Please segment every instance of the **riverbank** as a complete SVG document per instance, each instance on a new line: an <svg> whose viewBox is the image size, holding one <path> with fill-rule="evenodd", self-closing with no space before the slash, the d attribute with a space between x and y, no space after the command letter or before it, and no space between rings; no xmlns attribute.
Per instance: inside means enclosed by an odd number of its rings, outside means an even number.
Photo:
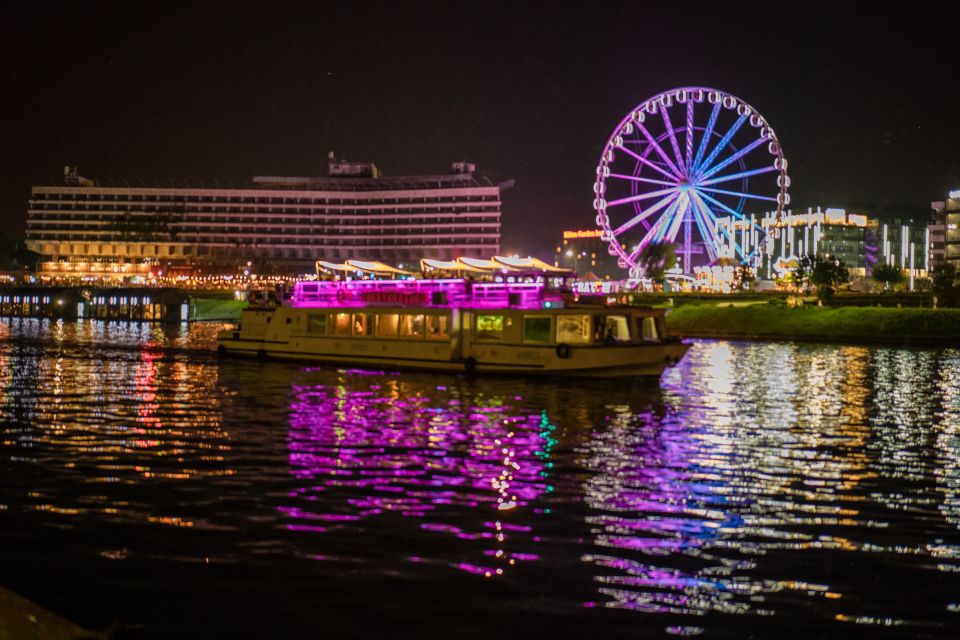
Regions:
<svg viewBox="0 0 960 640"><path fill-rule="evenodd" d="M0 587L0 639L33 640L104 640L109 636L99 633L90 632L67 620L12 592Z"/></svg>
<svg viewBox="0 0 960 640"><path fill-rule="evenodd" d="M745 306L721 305L686 305L671 310L666 320L669 334L684 337L775 340L779 339L901 345L936 346L960 346L960 309L848 307L821 307L809 305L794 308L778 303L761 303Z"/></svg>

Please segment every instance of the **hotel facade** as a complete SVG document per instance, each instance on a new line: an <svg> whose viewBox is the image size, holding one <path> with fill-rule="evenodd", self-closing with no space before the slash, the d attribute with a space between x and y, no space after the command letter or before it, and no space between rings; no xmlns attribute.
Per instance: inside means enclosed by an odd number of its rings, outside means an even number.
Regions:
<svg viewBox="0 0 960 640"><path fill-rule="evenodd" d="M255 177L248 188L105 187L65 169L65 185L32 187L28 208L26 240L29 249L42 255L39 274L49 276L140 276L163 269L230 268L250 262L279 269L312 271L316 260L376 259L398 264L425 258L487 257L499 253L501 225L501 192L513 182L496 185L475 178L473 164L454 163L450 174L382 178L372 163L348 163L331 160L329 178Z"/></svg>

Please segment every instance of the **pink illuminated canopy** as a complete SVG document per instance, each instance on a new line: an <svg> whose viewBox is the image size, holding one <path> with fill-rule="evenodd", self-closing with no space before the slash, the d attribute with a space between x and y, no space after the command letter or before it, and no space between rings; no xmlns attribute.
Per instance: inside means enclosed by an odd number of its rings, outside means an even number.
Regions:
<svg viewBox="0 0 960 640"><path fill-rule="evenodd" d="M379 306L410 306L434 308L506 308L537 309L545 306L558 307L563 303L560 293L548 292L542 279L519 282L474 282L459 278L453 279L322 281L300 282L295 285L292 306L300 308L358 307Z"/></svg>

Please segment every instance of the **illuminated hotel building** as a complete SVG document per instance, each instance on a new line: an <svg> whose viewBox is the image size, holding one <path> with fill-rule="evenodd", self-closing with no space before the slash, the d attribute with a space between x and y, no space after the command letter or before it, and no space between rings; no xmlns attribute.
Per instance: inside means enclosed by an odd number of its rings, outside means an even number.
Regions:
<svg viewBox="0 0 960 640"><path fill-rule="evenodd" d="M45 275L139 275L164 267L233 266L250 261L291 269L313 269L314 260L373 259L401 263L422 258L450 259L463 256L486 257L500 253L501 191L512 185L512 181L495 185L474 176L474 164L454 163L450 174L382 178L373 163L348 163L330 158L329 177L255 177L247 188L115 187L98 185L67 169L63 186L33 186L28 207L26 247L44 256L39 271Z"/></svg>
<svg viewBox="0 0 960 640"><path fill-rule="evenodd" d="M873 266L883 263L894 265L907 271L908 276L924 277L929 269L929 235L926 223L920 224L912 219L900 218L879 219L862 214L849 213L841 208L817 208L798 213L788 210L778 220L771 212L760 219L741 221L725 218L718 221L722 237L731 238L736 237L749 254L754 255L753 265L761 277L776 278L790 271L792 261L804 255L830 255L843 261L852 276L868 276ZM723 247L727 254L732 253L733 247Z"/></svg>
<svg viewBox="0 0 960 640"><path fill-rule="evenodd" d="M946 200L931 203L934 213L933 223L928 227L931 238L931 263L936 266L944 262L949 262L960 268L960 189L956 189L949 192Z"/></svg>

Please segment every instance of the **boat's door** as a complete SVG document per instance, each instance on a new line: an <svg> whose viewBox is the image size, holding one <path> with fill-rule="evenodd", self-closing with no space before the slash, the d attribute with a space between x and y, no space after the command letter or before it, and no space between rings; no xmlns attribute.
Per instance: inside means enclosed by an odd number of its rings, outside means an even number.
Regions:
<svg viewBox="0 0 960 640"><path fill-rule="evenodd" d="M465 343L468 339L472 313L458 309L452 309L451 314L451 324L452 328L451 337L451 360L456 361L463 360L465 353L469 351L469 345Z"/></svg>

